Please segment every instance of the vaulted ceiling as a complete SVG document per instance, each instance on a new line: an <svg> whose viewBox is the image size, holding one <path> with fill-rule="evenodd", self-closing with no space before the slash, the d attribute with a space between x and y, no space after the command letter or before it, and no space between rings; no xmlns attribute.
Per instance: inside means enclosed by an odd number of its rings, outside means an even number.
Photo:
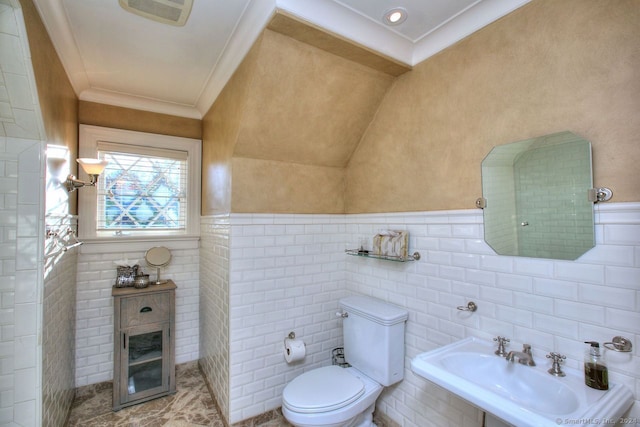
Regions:
<svg viewBox="0 0 640 427"><path fill-rule="evenodd" d="M120 6L118 0L34 0L78 97L82 100L200 119L205 114L255 41L278 12L292 16L313 28L323 30L366 50L372 51L401 64L412 66L526 3L531 0L207 0L194 0L193 7L184 26L166 25L129 12ZM407 12L407 20L397 25L385 25L384 12L400 6ZM146 0L141 3L181 3L185 0Z"/></svg>

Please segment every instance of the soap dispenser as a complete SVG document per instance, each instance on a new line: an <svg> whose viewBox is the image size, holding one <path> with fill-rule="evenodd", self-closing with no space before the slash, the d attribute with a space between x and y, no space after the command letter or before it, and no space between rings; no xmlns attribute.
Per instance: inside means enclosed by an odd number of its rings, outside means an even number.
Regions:
<svg viewBox="0 0 640 427"><path fill-rule="evenodd" d="M585 379L585 384L590 387L599 390L608 390L608 370L604 358L600 352L600 346L598 342L594 341L586 341L585 344L591 344L585 355L584 365Z"/></svg>

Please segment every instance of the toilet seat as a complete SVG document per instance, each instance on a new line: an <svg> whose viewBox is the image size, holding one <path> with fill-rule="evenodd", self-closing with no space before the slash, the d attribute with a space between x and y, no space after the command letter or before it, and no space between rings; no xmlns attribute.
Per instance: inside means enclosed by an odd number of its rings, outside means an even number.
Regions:
<svg viewBox="0 0 640 427"><path fill-rule="evenodd" d="M319 413L332 411L346 406L360 398L365 392L365 385L362 380L349 373L343 368L336 366L326 366L302 374L290 382L283 391L283 404L293 411L300 413Z"/></svg>

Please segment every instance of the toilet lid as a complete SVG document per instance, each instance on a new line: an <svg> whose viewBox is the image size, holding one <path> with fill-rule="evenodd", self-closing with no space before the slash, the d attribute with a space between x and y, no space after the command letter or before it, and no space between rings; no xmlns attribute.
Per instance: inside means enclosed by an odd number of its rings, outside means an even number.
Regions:
<svg viewBox="0 0 640 427"><path fill-rule="evenodd" d="M309 371L297 377L286 386L283 392L283 401L290 410L297 412L305 413L326 412L341 408L357 400L365 391L364 383L358 378L350 374L343 368L336 366L328 366Z"/></svg>

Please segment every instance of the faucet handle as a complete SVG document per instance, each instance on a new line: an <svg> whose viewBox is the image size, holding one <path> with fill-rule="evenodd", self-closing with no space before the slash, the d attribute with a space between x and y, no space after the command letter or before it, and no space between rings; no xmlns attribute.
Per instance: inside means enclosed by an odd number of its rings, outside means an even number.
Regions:
<svg viewBox="0 0 640 427"><path fill-rule="evenodd" d="M529 344L523 344L523 353L527 354L531 356L532 354L531 345Z"/></svg>
<svg viewBox="0 0 640 427"><path fill-rule="evenodd" d="M505 343L509 343L510 341L509 339L505 337L498 336L492 340L498 342L498 348L495 352L495 354L504 357L508 354L507 353L505 349Z"/></svg>
<svg viewBox="0 0 640 427"><path fill-rule="evenodd" d="M552 367L548 371L549 374L559 377L564 377L565 373L561 369L560 365L561 361L566 360L566 356L555 352L551 352L545 357L552 359L553 363Z"/></svg>

